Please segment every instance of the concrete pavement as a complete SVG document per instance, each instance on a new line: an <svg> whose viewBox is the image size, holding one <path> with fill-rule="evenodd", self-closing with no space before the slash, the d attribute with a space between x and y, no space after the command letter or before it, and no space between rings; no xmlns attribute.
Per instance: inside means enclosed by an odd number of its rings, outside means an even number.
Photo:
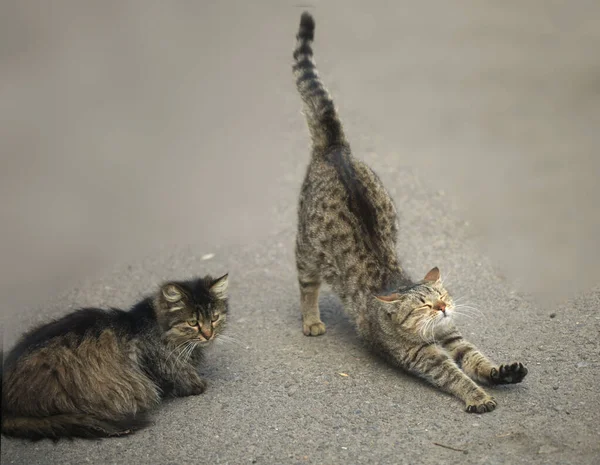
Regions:
<svg viewBox="0 0 600 465"><path fill-rule="evenodd" d="M3 17L3 79L0 91L4 161L2 177L2 274L4 343L9 346L26 327L82 305L128 306L163 279L230 271L232 305L231 342L213 347L204 370L210 386L202 397L168 401L154 412L154 426L133 436L99 442L29 443L2 438L1 463L25 464L338 463L597 463L600 457L599 334L600 328L596 238L600 222L594 194L599 113L596 51L600 36L591 19L600 11L590 1L569 5L541 2L495 6L466 1L451 5L434 2L389 6L387 2L315 2L310 9L317 19L316 60L339 108L355 153L377 170L401 210L400 254L407 269L416 276L438 265L456 297L463 297L483 311L483 316L460 321L465 334L495 361L525 361L531 371L523 384L493 390L500 407L486 415L466 415L460 402L382 363L361 346L334 295L324 291L320 303L329 332L321 338L305 338L301 331L293 257L296 200L308 155L308 138L290 71L294 35L303 6L287 2L152 5L135 2L105 2L95 8L70 1L45 11L25 2L9 4Z"/></svg>

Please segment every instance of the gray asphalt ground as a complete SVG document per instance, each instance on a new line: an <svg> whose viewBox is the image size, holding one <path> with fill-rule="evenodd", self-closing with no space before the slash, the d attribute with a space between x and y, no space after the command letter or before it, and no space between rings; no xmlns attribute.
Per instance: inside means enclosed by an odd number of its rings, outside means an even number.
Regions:
<svg viewBox="0 0 600 465"><path fill-rule="evenodd" d="M155 425L130 437L100 441L27 442L2 438L1 462L9 464L189 464L507 463L600 464L600 313L597 189L600 107L599 28L600 6L594 2L393 2L375 1L220 3L165 2L3 2L0 18L1 255L0 274L5 351L27 327L84 305L128 307L162 280L230 271L233 342L214 345L202 370L210 387L201 397L170 400L154 412ZM401 212L400 254L407 269L416 277L439 265L453 293L480 309L484 315L459 320L465 334L497 362L524 361L531 371L523 384L493 390L500 407L494 412L479 416L465 413L461 402L377 360L358 341L334 294L323 292L320 305L329 332L321 338L305 338L301 331L293 253L296 201L308 156L308 137L289 68L299 14L309 8L317 19L316 56L321 73L337 103L356 154L373 166L392 194Z"/></svg>

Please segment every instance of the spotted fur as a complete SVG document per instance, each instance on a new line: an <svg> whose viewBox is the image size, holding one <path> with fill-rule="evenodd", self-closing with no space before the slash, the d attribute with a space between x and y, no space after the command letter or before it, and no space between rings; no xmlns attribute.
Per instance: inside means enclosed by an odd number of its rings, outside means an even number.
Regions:
<svg viewBox="0 0 600 465"><path fill-rule="evenodd" d="M463 400L468 412L486 412L496 408L496 401L475 382L494 384L521 382L528 370L520 363L499 366L491 362L463 337L453 323L454 302L441 281L438 268L431 269L422 280L413 281L401 267L396 252L398 229L397 211L393 201L377 176L367 165L353 156L331 97L318 76L313 56L314 20L309 13L304 13L301 18L294 55L293 69L312 140L312 155L300 193L296 247L296 258L304 335L316 337L325 333L326 328L320 317L318 299L320 286L324 281L339 295L360 336L375 350L395 364L426 379Z"/></svg>

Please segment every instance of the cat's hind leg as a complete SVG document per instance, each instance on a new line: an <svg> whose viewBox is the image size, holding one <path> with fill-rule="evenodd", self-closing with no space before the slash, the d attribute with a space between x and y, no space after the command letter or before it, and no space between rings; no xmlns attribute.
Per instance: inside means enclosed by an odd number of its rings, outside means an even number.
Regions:
<svg viewBox="0 0 600 465"><path fill-rule="evenodd" d="M311 265L310 254L297 245L296 250L296 258L300 296L300 306L302 315L303 333L307 336L318 336L323 334L327 331L325 325L321 320L318 300L321 281L317 270Z"/></svg>

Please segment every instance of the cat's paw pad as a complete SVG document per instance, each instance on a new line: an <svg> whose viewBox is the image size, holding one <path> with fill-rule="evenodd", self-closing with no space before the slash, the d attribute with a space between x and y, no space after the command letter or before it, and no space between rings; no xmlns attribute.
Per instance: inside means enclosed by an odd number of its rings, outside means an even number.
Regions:
<svg viewBox="0 0 600 465"><path fill-rule="evenodd" d="M479 400L467 402L466 411L469 413L480 413L491 412L497 407L497 403L492 397L488 396Z"/></svg>
<svg viewBox="0 0 600 465"><path fill-rule="evenodd" d="M320 321L315 323L309 324L303 324L303 331L304 335L309 336L318 336L323 334L326 332L326 328L324 323Z"/></svg>
<svg viewBox="0 0 600 465"><path fill-rule="evenodd" d="M493 367L490 373L491 382L494 384L511 384L520 383L528 373L527 369L521 362L513 362L515 363L499 365L501 366L497 369Z"/></svg>

